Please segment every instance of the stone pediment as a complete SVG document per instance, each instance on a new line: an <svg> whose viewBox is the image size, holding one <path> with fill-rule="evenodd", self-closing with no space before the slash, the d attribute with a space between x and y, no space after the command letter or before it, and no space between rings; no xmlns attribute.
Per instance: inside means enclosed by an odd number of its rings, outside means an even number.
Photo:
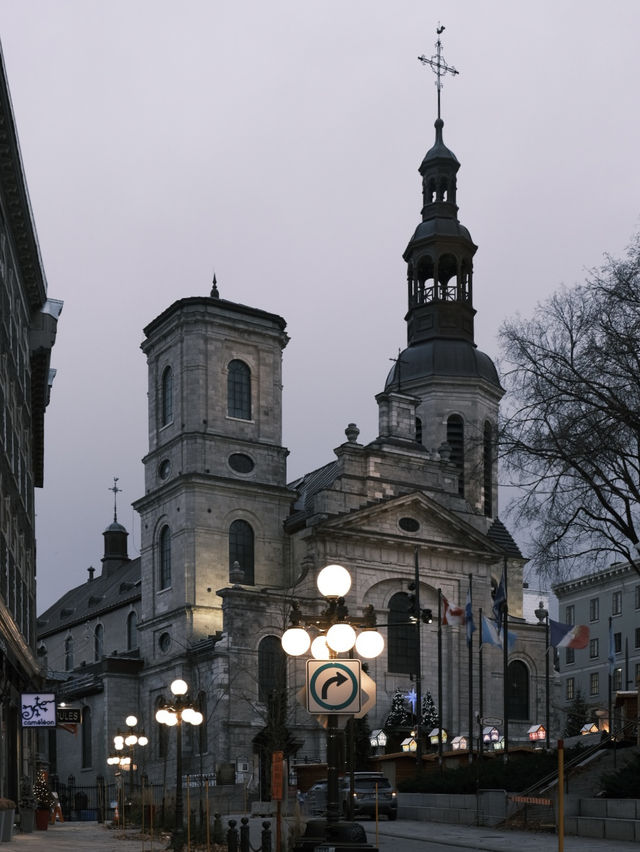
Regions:
<svg viewBox="0 0 640 852"><path fill-rule="evenodd" d="M413 541L419 545L463 552L473 552L492 562L503 555L503 550L480 531L461 518L457 514L421 492L414 493L378 502L341 516L324 521L320 526L322 532L329 532L333 535L355 535L407 544Z"/></svg>

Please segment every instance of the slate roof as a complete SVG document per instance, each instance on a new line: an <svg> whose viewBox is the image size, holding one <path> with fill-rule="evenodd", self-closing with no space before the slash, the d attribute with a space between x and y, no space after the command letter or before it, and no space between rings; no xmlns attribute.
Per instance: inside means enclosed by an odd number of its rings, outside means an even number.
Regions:
<svg viewBox="0 0 640 852"><path fill-rule="evenodd" d="M298 492L299 496L292 507L292 513L285 523L286 528L293 526L311 513L313 496L331 485L337 477L340 467L339 462L335 460L299 478L288 484L288 488Z"/></svg>
<svg viewBox="0 0 640 852"><path fill-rule="evenodd" d="M524 558L518 546L508 530L498 517L496 518L489 529L487 535L489 539L502 548L506 555L520 558Z"/></svg>
<svg viewBox="0 0 640 852"><path fill-rule="evenodd" d="M50 635L110 610L116 609L140 598L141 594L140 567L140 557L130 560L124 561L117 567L111 566L108 573L87 581L69 591L38 617L36 627L38 639L43 639Z"/></svg>

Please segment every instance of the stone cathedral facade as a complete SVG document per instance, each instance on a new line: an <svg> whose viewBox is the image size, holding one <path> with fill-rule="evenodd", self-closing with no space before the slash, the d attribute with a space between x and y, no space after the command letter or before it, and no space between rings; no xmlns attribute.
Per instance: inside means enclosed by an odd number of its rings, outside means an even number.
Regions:
<svg viewBox="0 0 640 852"><path fill-rule="evenodd" d="M149 447L144 459L146 492L134 504L141 517L141 557L128 560L125 530L115 521L106 531L102 574L68 593L38 621L41 649L61 695L86 708L93 735L57 751L57 773L64 778L71 770L77 779L103 774L112 736L133 706L152 739L143 764L152 781L172 772L174 738L161 732L153 717L174 678L183 676L204 713L206 724L185 740L185 772L213 774L224 767L239 780L258 782L274 726L273 691L285 690L284 718L291 757L302 761L324 759L325 731L296 698L305 681L304 659L284 660L280 642L294 598L305 608L321 608L314 579L329 561L345 565L354 581L346 603L356 616L371 604L387 641L384 653L368 666L377 687L377 703L367 716L370 729L383 727L395 690L410 691L416 665L406 613L417 553L421 606L438 612L438 588L450 602L464 605L471 574L474 611L491 612L492 593L507 565L509 615L518 639L509 657L510 740L525 742L529 726L545 722L544 630L522 619L522 555L499 518L495 439L502 389L492 360L478 349L474 340L473 263L476 246L458 218L457 187L458 160L443 142L443 121L436 120L434 144L421 162L422 215L403 255L407 265L407 344L375 397L379 413L378 436L364 443L355 424L347 425L344 442L327 455L326 465L288 483L282 443L282 360L288 340L284 318L221 298L215 283L211 295L178 299L145 328L142 349L148 361ZM452 737L468 731L467 646L463 627L443 628L442 724ZM484 714L502 717L504 683L501 651L488 647L484 653ZM437 695L437 622L421 627L422 691ZM65 658L65 648L81 635L93 641L83 660ZM476 658L473 705L480 707Z"/></svg>

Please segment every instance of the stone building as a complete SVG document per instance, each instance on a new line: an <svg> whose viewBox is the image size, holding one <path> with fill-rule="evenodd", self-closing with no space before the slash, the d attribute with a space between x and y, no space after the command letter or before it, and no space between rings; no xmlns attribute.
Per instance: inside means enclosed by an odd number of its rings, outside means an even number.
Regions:
<svg viewBox="0 0 640 852"><path fill-rule="evenodd" d="M215 283L210 295L180 298L147 326L142 347L148 362L149 447L145 459L145 493L134 504L141 517L141 561L118 567L140 595L109 610L113 623L135 609L138 637L134 664L123 659L133 649L106 643L91 675L101 682L86 703L104 741L80 774L105 774L104 755L129 706L136 707L152 739L143 763L151 779L175 772L173 740L154 721L155 709L167 699L170 682L179 675L188 682L206 723L185 740L184 774L223 773L258 784L276 742L297 759L324 759L325 731L295 698L305 681L304 660L284 660L280 642L294 599L319 612L316 574L329 561L347 566L354 580L347 604L354 615L371 605L386 637L385 653L370 663L369 673L377 685L377 702L367 715L370 728L383 727L395 691L410 692L416 668L415 628L406 617L418 560L421 605L437 614L439 589L451 603L464 603L471 575L475 611L491 612L492 596L506 565L510 619L519 637L509 659L507 686L511 741L526 741L528 727L544 719L544 629L522 618L522 571L525 560L498 515L498 484L495 445L499 404L503 392L492 360L477 348L474 337L473 262L476 247L457 215L457 159L443 142L443 121L436 120L435 142L421 163L423 215L405 250L408 292L407 343L376 397L379 415L378 435L365 443L353 423L325 465L288 484L282 434L282 358L288 339L282 317L221 298ZM468 730L467 644L462 627L443 628L442 711L444 728L454 736ZM503 654L488 647L483 655L484 714L503 716ZM423 689L437 695L437 623L422 627L420 653ZM44 617L40 637L46 642L50 669L52 647L62 659L60 621L63 598ZM112 584L111 601L119 585L104 567L101 577L74 591L85 610L95 583ZM60 691L84 702L82 680L87 674L75 666ZM473 704L479 708L477 660ZM128 672L111 670L114 660ZM116 692L107 681L119 677Z"/></svg>
<svg viewBox="0 0 640 852"><path fill-rule="evenodd" d="M21 695L42 689L40 668L35 655L35 529L34 488L43 486L44 466L44 417L55 371L50 369L50 358L62 303L47 298L47 285L31 210L3 58L0 50L0 796L18 797L20 776L33 775L36 745L34 731L21 727Z"/></svg>

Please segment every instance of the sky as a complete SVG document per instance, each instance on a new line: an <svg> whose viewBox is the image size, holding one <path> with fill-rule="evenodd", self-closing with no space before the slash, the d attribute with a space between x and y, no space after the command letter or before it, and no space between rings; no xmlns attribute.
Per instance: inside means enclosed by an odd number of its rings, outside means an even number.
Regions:
<svg viewBox="0 0 640 852"><path fill-rule="evenodd" d="M393 357L406 343L406 267L401 256L419 220L421 201L418 165L433 142L436 101L435 75L416 58L434 55L437 23L444 24L443 57L461 73L446 79L442 95L445 141L462 163L458 178L459 217L479 247L473 268L477 344L496 359L500 322L518 312L525 316L562 284L575 284L608 253L620 255L637 229L640 209L640 115L638 108L640 4L635 0L539 0L535 3L399 0L0 0L0 34L50 298L65 300L51 363L57 371L46 419L44 490L37 492L38 612L86 578L88 566L100 567L104 530L113 518L113 476L119 477L118 518L129 529L129 555L138 554L140 524L130 504L144 493L142 459L148 447L145 357L140 350L144 326L178 298L208 294L215 269L221 297L285 316L291 340L284 353L283 444L290 449L288 480L331 460L349 422L357 423L364 444L378 436L375 394L381 391Z"/></svg>

